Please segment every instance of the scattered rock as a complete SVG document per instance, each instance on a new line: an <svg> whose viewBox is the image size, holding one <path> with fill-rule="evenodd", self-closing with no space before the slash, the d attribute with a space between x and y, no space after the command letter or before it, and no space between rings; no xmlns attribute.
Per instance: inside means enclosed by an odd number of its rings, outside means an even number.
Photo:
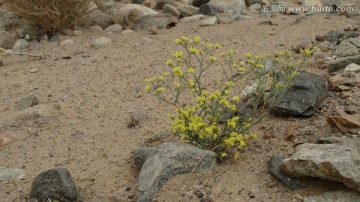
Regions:
<svg viewBox="0 0 360 202"><path fill-rule="evenodd" d="M116 24L120 24L125 27L128 28L132 28L132 27L139 18L143 16L150 15L158 14L158 12L152 9L142 5L134 4L126 4L126 5L115 11L113 15L113 20Z"/></svg>
<svg viewBox="0 0 360 202"><path fill-rule="evenodd" d="M128 30L124 30L123 29L122 34L130 34L134 32L133 30L127 29Z"/></svg>
<svg viewBox="0 0 360 202"><path fill-rule="evenodd" d="M333 126L338 128L341 132L345 133L349 133L356 134L360 131L360 116L359 114L349 115L345 114L341 114L334 116L327 116L326 118L328 123Z"/></svg>
<svg viewBox="0 0 360 202"><path fill-rule="evenodd" d="M200 26L211 26L217 24L218 24L218 18L215 16L210 17L202 20L201 19Z"/></svg>
<svg viewBox="0 0 360 202"><path fill-rule="evenodd" d="M300 72L293 80L293 85L287 89L278 97L276 102L271 106L271 110L273 113L291 116L310 116L315 113L320 105L329 95L325 79L318 75L306 72Z"/></svg>
<svg viewBox="0 0 360 202"><path fill-rule="evenodd" d="M261 5L257 3L253 4L252 5L248 7L248 9L250 12L254 12L255 13L261 11Z"/></svg>
<svg viewBox="0 0 360 202"><path fill-rule="evenodd" d="M297 146L296 151L290 158L283 160L280 166L285 173L293 176L302 177L311 176L334 181L338 181L343 183L350 188L357 191L360 191L360 168L359 164L360 160L360 154L358 150L360 146L360 138L351 138L330 137L319 139L316 144L307 143Z"/></svg>
<svg viewBox="0 0 360 202"><path fill-rule="evenodd" d="M122 32L123 28L120 24L113 24L115 25L111 25L104 30L105 32L120 33Z"/></svg>
<svg viewBox="0 0 360 202"><path fill-rule="evenodd" d="M317 7L321 7L322 5L320 1L318 0L302 0L304 1L300 1L298 2L302 2L302 6L306 7L310 7L312 6Z"/></svg>
<svg viewBox="0 0 360 202"><path fill-rule="evenodd" d="M94 2L97 6L99 10L103 12L111 15L113 13L114 5L114 0L95 0Z"/></svg>
<svg viewBox="0 0 360 202"><path fill-rule="evenodd" d="M200 6L209 2L211 0L193 0L192 5L196 7L200 7Z"/></svg>
<svg viewBox="0 0 360 202"><path fill-rule="evenodd" d="M217 16L218 20L220 24L231 24L233 21L233 19L231 15L225 14L220 14L218 15Z"/></svg>
<svg viewBox="0 0 360 202"><path fill-rule="evenodd" d="M175 26L175 25L177 22L173 17L171 14L156 14L154 15L148 15L141 17L138 19L133 27L133 30L137 31L142 30L147 30L151 28L162 29L171 27Z"/></svg>
<svg viewBox="0 0 360 202"><path fill-rule="evenodd" d="M96 9L81 19L79 24L84 27L99 26L102 28L101 31L106 28L113 24L113 16L100 11L101 10Z"/></svg>
<svg viewBox="0 0 360 202"><path fill-rule="evenodd" d="M182 6L185 5L185 4L180 1L174 0L156 0L157 2L155 8L158 9L162 9L165 4L169 4L177 8L177 9Z"/></svg>
<svg viewBox="0 0 360 202"><path fill-rule="evenodd" d="M283 156L277 155L273 155L270 159L267 169L269 173L276 177L278 179L282 181L286 186L292 190L293 190L306 187L305 186L305 185L300 184L294 179L285 175L283 172L279 167L281 163L285 158Z"/></svg>
<svg viewBox="0 0 360 202"><path fill-rule="evenodd" d="M360 65L354 63L350 63L352 64L347 65L345 69L344 68L344 72L351 72L360 73Z"/></svg>
<svg viewBox="0 0 360 202"><path fill-rule="evenodd" d="M326 6L333 7L335 4L336 7L340 7L341 5L341 0L323 0L323 5Z"/></svg>
<svg viewBox="0 0 360 202"><path fill-rule="evenodd" d="M304 197L304 202L317 202L321 201L326 202L324 201L331 202L351 202L356 202L360 201L360 194L355 192L347 191L336 191L332 192L327 192L323 194L314 196L310 196Z"/></svg>
<svg viewBox="0 0 360 202"><path fill-rule="evenodd" d="M180 12L180 16L183 17L187 17L195 15L199 13L199 8L197 7L195 7L191 5L184 5L182 6L177 8Z"/></svg>
<svg viewBox="0 0 360 202"><path fill-rule="evenodd" d="M13 133L5 131L1 131L0 129L0 147L1 147L12 142L16 139L16 137ZM0 184L1 182L1 176L0 178Z"/></svg>
<svg viewBox="0 0 360 202"><path fill-rule="evenodd" d="M333 31L328 32L325 36L318 36L317 35L316 40L321 41L327 41L331 43L337 44L337 45L341 43L341 41L342 41L349 38L357 37L359 34L355 31L346 31L342 29L338 29Z"/></svg>
<svg viewBox="0 0 360 202"><path fill-rule="evenodd" d="M163 11L163 13L173 14L172 15L179 18L181 14L179 10L175 7L174 6L169 4L165 4L162 9Z"/></svg>
<svg viewBox="0 0 360 202"><path fill-rule="evenodd" d="M212 6L216 7L219 12L231 14L233 16L237 16L241 14L241 11L246 9L246 6L244 0L211 0L208 4L212 5Z"/></svg>
<svg viewBox="0 0 360 202"><path fill-rule="evenodd" d="M130 112L131 116L131 120L129 124L128 125L129 128L137 126L141 123L139 122L147 121L148 119L148 114L146 112L139 110L135 110Z"/></svg>
<svg viewBox="0 0 360 202"><path fill-rule="evenodd" d="M353 55L355 56L351 56L339 58L329 63L327 69L328 67L328 73L331 73L336 72L343 69L348 65L352 63L359 64L360 64L360 55Z"/></svg>
<svg viewBox="0 0 360 202"><path fill-rule="evenodd" d="M60 42L61 47L62 46L73 45L74 44L73 40L69 39L66 39Z"/></svg>
<svg viewBox="0 0 360 202"><path fill-rule="evenodd" d="M295 48L296 49L294 49L296 53L300 53L300 51L306 49L304 48L309 48L307 49L313 48L313 42L311 40L307 39L303 39Z"/></svg>
<svg viewBox="0 0 360 202"><path fill-rule="evenodd" d="M41 173L35 178L32 184L31 190L30 197L32 201L59 201L74 202L78 202L82 201L82 200L71 177L70 173L67 169L63 168L54 168Z"/></svg>
<svg viewBox="0 0 360 202"><path fill-rule="evenodd" d="M152 152L156 151L156 148L154 147L138 147L140 148L136 148L132 151L133 159L134 162L136 167L137 167L140 171L142 167L147 158Z"/></svg>
<svg viewBox="0 0 360 202"><path fill-rule="evenodd" d="M143 165L139 175L138 183L137 202L144 202L151 201L153 197L161 188L164 183L173 176L193 172L203 172L212 169L216 163L216 154L211 151L203 150L191 145L183 143L164 143L155 149L157 150L150 154Z"/></svg>
<svg viewBox="0 0 360 202"><path fill-rule="evenodd" d="M343 41L336 47L335 54L339 57L344 57L358 55L360 51L360 38L350 38Z"/></svg>
<svg viewBox="0 0 360 202"><path fill-rule="evenodd" d="M218 12L218 8L213 6L213 5L208 4L204 4L200 6L199 9L199 13L204 15L213 16L217 14L218 14L219 10Z"/></svg>
<svg viewBox="0 0 360 202"><path fill-rule="evenodd" d="M184 23L196 23L201 22L199 21L205 17L205 16L201 14L192 16L188 17L182 18L179 20Z"/></svg>
<svg viewBox="0 0 360 202"><path fill-rule="evenodd" d="M12 49L12 50L16 52L20 52L25 49L29 46L29 42L27 40L23 39L18 39Z"/></svg>
<svg viewBox="0 0 360 202"><path fill-rule="evenodd" d="M1 183L9 179L19 179L21 180L25 178L25 171L21 170L22 169L12 168L0 167L0 183Z"/></svg>
<svg viewBox="0 0 360 202"><path fill-rule="evenodd" d="M10 33L6 31L0 31L0 47L6 49L11 49L14 45L16 41L16 37L15 35Z"/></svg>
<svg viewBox="0 0 360 202"><path fill-rule="evenodd" d="M98 37L100 38L96 38L91 44L92 47L94 48L98 48L108 45L112 43L111 39L104 37Z"/></svg>
<svg viewBox="0 0 360 202"><path fill-rule="evenodd" d="M39 102L38 98L36 96L32 95L25 97L20 100L16 103L16 107L21 110L25 110L26 109L34 106L38 104Z"/></svg>

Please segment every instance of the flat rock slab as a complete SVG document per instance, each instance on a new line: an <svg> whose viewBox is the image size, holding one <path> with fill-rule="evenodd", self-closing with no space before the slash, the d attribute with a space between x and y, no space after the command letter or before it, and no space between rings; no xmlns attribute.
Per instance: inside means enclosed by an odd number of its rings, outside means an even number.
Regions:
<svg viewBox="0 0 360 202"><path fill-rule="evenodd" d="M301 188L305 188L306 186L299 183L293 178L286 176L280 168L279 165L280 167L281 162L285 159L283 156L277 155L273 155L270 159L270 160L268 164L268 172L284 183L286 186L292 190L295 190Z"/></svg>
<svg viewBox="0 0 360 202"><path fill-rule="evenodd" d="M81 202L82 200L71 177L70 173L67 169L63 168L54 168L41 173L35 178L32 184L30 196L32 202L58 201L61 202Z"/></svg>
<svg viewBox="0 0 360 202"><path fill-rule="evenodd" d="M0 167L0 183L1 183L9 179L24 179L25 177L25 171L24 171L20 169L14 168Z"/></svg>
<svg viewBox="0 0 360 202"><path fill-rule="evenodd" d="M327 88L326 81L324 78L318 75L307 72L301 72L294 78L292 87L287 89L279 96L278 101L274 103L271 107L271 112L278 114L292 116L310 116L315 113L318 108L324 100L328 97L329 93Z"/></svg>
<svg viewBox="0 0 360 202"><path fill-rule="evenodd" d="M212 169L216 163L216 155L214 152L207 150L203 150L191 145L183 143L164 143L155 149L156 150L149 154L141 169L138 181L137 202L150 202L156 193L161 190L163 184L174 176L194 172L203 172Z"/></svg>
<svg viewBox="0 0 360 202"><path fill-rule="evenodd" d="M280 167L286 174L299 177L316 177L328 180L337 181L344 183L348 187L353 190L360 191L360 138L351 138L330 137L318 139L317 144L306 143L298 146L295 153L291 157L286 159L281 163Z"/></svg>
<svg viewBox="0 0 360 202"><path fill-rule="evenodd" d="M360 202L360 194L355 192L345 191L336 191L334 192L328 192L320 195L304 197L304 202Z"/></svg>

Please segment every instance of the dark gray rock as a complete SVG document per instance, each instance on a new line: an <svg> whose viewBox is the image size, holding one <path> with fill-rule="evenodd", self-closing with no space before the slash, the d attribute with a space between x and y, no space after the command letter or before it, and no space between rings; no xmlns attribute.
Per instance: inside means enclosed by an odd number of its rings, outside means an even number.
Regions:
<svg viewBox="0 0 360 202"><path fill-rule="evenodd" d="M246 7L247 5L248 7L254 4L261 4L262 2L262 0L245 0Z"/></svg>
<svg viewBox="0 0 360 202"><path fill-rule="evenodd" d="M141 4L145 1L143 0L132 0L131 3L136 4Z"/></svg>
<svg viewBox="0 0 360 202"><path fill-rule="evenodd" d="M300 72L293 80L293 85L289 88L284 91L277 99L270 109L273 113L282 115L295 116L310 116L315 113L319 106L329 95L328 88L327 90L326 80L322 77L318 75L306 72Z"/></svg>
<svg viewBox="0 0 360 202"><path fill-rule="evenodd" d="M39 102L39 101L37 97L33 95L31 95L26 97L25 97L20 100L16 103L16 107L21 110L23 110L34 106L38 104Z"/></svg>
<svg viewBox="0 0 360 202"><path fill-rule="evenodd" d="M288 175L300 177L317 177L323 179L342 182L348 187L356 191L360 191L360 154L359 150L360 146L360 138L327 137L328 138L321 138L316 142L317 144L306 143L298 146L295 153L289 158L282 161L280 168Z"/></svg>
<svg viewBox="0 0 360 202"><path fill-rule="evenodd" d="M211 0L193 0L192 5L196 7L200 7L200 6L209 2Z"/></svg>
<svg viewBox="0 0 360 202"><path fill-rule="evenodd" d="M218 14L219 11L218 8L213 6L209 4L204 4L200 6L199 9L199 13L204 15L213 16L217 14Z"/></svg>
<svg viewBox="0 0 360 202"><path fill-rule="evenodd" d="M327 35L322 36L318 36L315 38L319 41L327 41L331 43L337 44L337 45L341 43L341 41L345 40L345 39L357 37L360 34L356 31L345 31L342 29L336 29L338 30L331 31L326 34Z"/></svg>
<svg viewBox="0 0 360 202"><path fill-rule="evenodd" d="M360 39L358 38L350 38L343 41L336 47L335 54L339 57L344 57L358 55L360 51Z"/></svg>
<svg viewBox="0 0 360 202"><path fill-rule="evenodd" d="M310 196L304 197L304 202L360 202L360 194L355 192L345 191L335 191L333 192L329 192L319 195L314 196Z"/></svg>
<svg viewBox="0 0 360 202"><path fill-rule="evenodd" d="M133 30L137 31L142 30L147 30L151 28L164 29L164 28L173 27L177 22L174 17L170 14L155 14L153 15L148 15L140 17L135 23L134 27L133 25Z"/></svg>
<svg viewBox="0 0 360 202"><path fill-rule="evenodd" d="M136 148L132 151L133 159L134 162L136 167L140 170L142 167L147 158L152 152L156 151L156 148L154 147L138 147L140 148Z"/></svg>
<svg viewBox="0 0 360 202"><path fill-rule="evenodd" d="M68 170L64 168L54 168L41 173L35 178L32 184L30 196L31 200L35 202L57 201L62 202L78 202L82 201L82 200L79 194Z"/></svg>
<svg viewBox="0 0 360 202"><path fill-rule="evenodd" d="M0 183L1 183L9 179L24 179L25 177L25 171L24 171L20 169L14 168L0 167Z"/></svg>
<svg viewBox="0 0 360 202"><path fill-rule="evenodd" d="M143 165L139 175L137 195L137 202L150 202L156 193L161 190L162 185L172 177L178 175L193 172L203 172L212 169L216 163L216 155L213 151L203 150L191 145L183 143L163 143L153 152L149 156Z"/></svg>
<svg viewBox="0 0 360 202"><path fill-rule="evenodd" d="M301 188L305 188L306 186L297 182L294 178L289 177L284 174L282 170L280 170L280 167L279 167L281 163L285 158L283 156L279 155L273 155L270 159L267 169L270 174L271 174L281 181L288 187L293 190Z"/></svg>
<svg viewBox="0 0 360 202"><path fill-rule="evenodd" d="M333 73L343 69L347 66L352 63L359 64L360 64L360 55L354 55L356 56L351 56L339 58L335 60L328 64L327 69L328 69L328 73Z"/></svg>

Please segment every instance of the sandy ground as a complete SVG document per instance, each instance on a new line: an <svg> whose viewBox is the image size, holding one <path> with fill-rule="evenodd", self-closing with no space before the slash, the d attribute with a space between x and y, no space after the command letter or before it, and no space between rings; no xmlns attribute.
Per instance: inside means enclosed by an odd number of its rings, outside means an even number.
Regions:
<svg viewBox="0 0 360 202"><path fill-rule="evenodd" d="M43 53L45 57L44 61L25 56L12 56L0 58L6 64L0 67L0 117L4 118L18 113L14 103L27 95L36 95L42 104L50 106L56 111L55 117L45 121L30 121L16 127L7 127L6 132L14 135L16 140L0 148L0 166L24 169L27 177L23 180L12 180L0 184L0 201L26 201L30 190L32 179L41 172L56 167L65 167L70 171L84 201L106 201L99 199L106 198L110 201L135 201L138 171L134 167L130 151L136 147L146 145L146 140L155 134L168 128L170 123L165 116L174 109L142 92L145 78L155 75L164 70L164 61L173 52L180 48L172 41L181 35L192 36L198 35L207 40L220 43L224 47L237 50L241 56L249 52L256 54L268 54L274 51L292 48L304 38L314 39L317 34L325 34L329 31L349 25L358 25L359 21L339 15L317 14L294 24L296 16L277 14L271 19L256 18L235 22L231 24L205 27L189 24L179 24L173 28L161 31L156 35L149 35L145 32L136 32L128 34L105 34L84 29L80 36L62 36L61 39L71 38L76 44L61 47L58 42L32 42L28 51L36 53ZM284 132L291 126L295 131L309 125L319 129L326 120L321 112L309 118L303 119L269 117L261 122L257 131L259 138L251 143L237 161L231 160L217 166L213 172L201 174L189 174L172 178L156 197L156 201L199 201L193 192L197 189L206 191L214 201L298 201L305 196L343 188L341 184L311 179L308 188L292 191L267 173L266 168L270 155L278 153L287 156L294 150L293 142L283 141ZM140 127L128 128L131 110L141 110L148 113L149 120L140 123ZM114 42L109 46L96 49L90 48L90 41L104 34ZM267 139L261 138L267 131L260 128L270 128L273 138ZM264 20L271 20L274 25L259 25ZM316 67L309 67L314 71L325 74L325 70L321 70ZM38 69L36 73L29 73L34 68ZM161 144L160 140L150 145Z"/></svg>

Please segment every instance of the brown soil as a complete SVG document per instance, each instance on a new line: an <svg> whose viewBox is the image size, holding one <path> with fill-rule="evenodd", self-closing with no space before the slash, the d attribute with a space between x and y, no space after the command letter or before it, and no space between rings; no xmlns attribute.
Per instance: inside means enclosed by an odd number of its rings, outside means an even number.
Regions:
<svg viewBox="0 0 360 202"><path fill-rule="evenodd" d="M141 91L145 78L155 75L164 70L164 60L178 48L173 40L181 35L192 36L199 35L204 39L222 44L226 48L236 49L241 56L249 52L260 55L269 54L276 50L282 50L292 48L304 38L314 39L317 34L325 34L329 31L358 23L354 20L335 14L328 15L319 13L294 24L296 16L277 14L269 19L255 18L224 25L204 27L188 24L179 24L173 28L159 31L157 35L149 35L145 32L136 32L129 34L106 34L113 41L111 45L97 49L90 48L90 41L105 34L85 29L80 36L64 36L60 38L71 38L76 44L62 47L56 42L32 42L28 52L44 53L45 60L36 60L27 56L10 56L0 58L6 64L0 67L0 110L2 118L18 113L14 103L27 95L36 95L42 104L52 106L56 112L55 118L41 122L30 121L16 127L7 127L6 131L16 136L16 140L0 148L0 166L24 169L27 177L23 180L12 180L0 184L0 201L26 201L34 177L43 171L56 167L65 167L70 171L84 201L97 201L102 198L124 201L135 201L138 171L134 167L130 153L135 147L147 145L146 140L169 127L170 121L164 116L174 109ZM293 141L283 141L284 134L289 127L299 130L309 125L315 129L320 128L325 122L324 114L319 112L310 118L281 118L272 116L261 123L256 131L260 137L251 143L237 161L230 160L217 166L213 172L202 174L189 174L176 177L170 180L156 197L156 201L199 201L193 192L197 189L205 190L216 201L297 201L306 196L344 187L340 184L311 179L308 188L292 191L268 174L266 168L270 155L278 153L287 156L294 151ZM131 110L141 110L148 113L149 120L141 122L138 127L128 128ZM315 71L325 75L326 71L313 67L309 67L311 71ZM271 20L275 25L259 25L264 20ZM29 73L32 68L37 68L37 73ZM149 145L160 144L163 139ZM249 192L253 192L254 198L250 197ZM263 135L271 137L263 139Z"/></svg>

